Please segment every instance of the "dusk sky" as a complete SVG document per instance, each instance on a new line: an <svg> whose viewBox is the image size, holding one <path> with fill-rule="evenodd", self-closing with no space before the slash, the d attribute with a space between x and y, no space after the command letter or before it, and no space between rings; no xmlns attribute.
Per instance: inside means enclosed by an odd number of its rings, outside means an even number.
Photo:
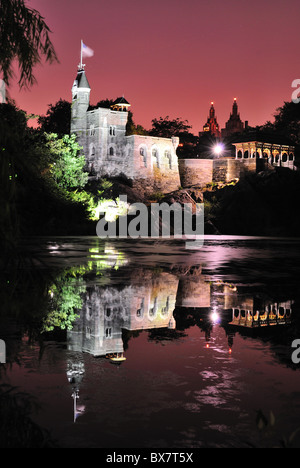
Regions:
<svg viewBox="0 0 300 468"><path fill-rule="evenodd" d="M37 66L35 73L38 83L29 90L20 91L14 83L8 91L18 106L30 113L45 114L50 103L54 104L61 98L71 101L71 89L80 59L80 40L94 50L94 57L85 59L86 72L91 88L91 104L96 104L99 100L124 95L131 104L135 123L150 129L152 119L167 116L189 120L194 135L198 133L207 119L210 103L214 101L219 124L222 129L231 111L233 99L237 97L241 119L249 121L249 125L260 125L271 119L276 109L291 98L293 80L300 79L300 30L299 26L300 0L216 0L212 1L192 0L105 0L28 0L27 5L41 12L52 32L51 36L60 64Z"/></svg>

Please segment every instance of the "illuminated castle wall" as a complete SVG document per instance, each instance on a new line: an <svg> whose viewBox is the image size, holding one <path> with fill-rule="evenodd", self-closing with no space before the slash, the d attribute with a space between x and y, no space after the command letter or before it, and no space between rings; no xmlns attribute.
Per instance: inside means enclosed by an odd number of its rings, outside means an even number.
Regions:
<svg viewBox="0 0 300 468"><path fill-rule="evenodd" d="M128 109L130 105L125 98L118 98L111 108L105 108L89 109L91 89L84 70L79 70L73 85L72 90L71 133L75 133L86 158L86 168L91 177L118 177L123 176L134 182L135 186L146 193L155 191L170 192L178 189L180 181L176 151L179 144L179 137L161 138L149 136L133 135L126 135L126 126L128 118Z"/></svg>
<svg viewBox="0 0 300 468"><path fill-rule="evenodd" d="M88 287L83 307L79 317L76 321L72 330L68 332L69 349L73 351L84 351L96 356L104 356L117 353L123 354L122 329L129 330L147 330L157 328L168 328L173 329L175 325L173 314L175 308L178 285L178 278L168 273L153 274L143 270L143 283L132 278L129 285L120 288L112 286L101 286L95 285Z"/></svg>

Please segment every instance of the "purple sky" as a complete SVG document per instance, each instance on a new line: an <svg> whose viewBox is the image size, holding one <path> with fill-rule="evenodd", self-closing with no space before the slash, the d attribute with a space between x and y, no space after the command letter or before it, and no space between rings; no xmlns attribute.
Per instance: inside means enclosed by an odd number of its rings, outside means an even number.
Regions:
<svg viewBox="0 0 300 468"><path fill-rule="evenodd" d="M210 104L214 100L219 125L223 127L230 114L233 98L237 97L241 119L249 121L249 125L260 125L271 119L276 109L291 98L293 80L300 78L300 30L299 26L300 0L216 0L212 1L192 0L113 0L28 0L28 6L35 8L43 15L52 32L52 38L60 63L52 65L46 64L36 69L37 84L28 91L19 91L17 85L11 84L10 93L19 107L31 113L45 114L48 104L55 104L60 98L70 100L72 85L76 74L80 53L80 39L94 50L94 57L85 60L87 76L91 87L91 103L95 104L101 99L117 97L123 95L130 101L135 123L150 128L152 118L166 117L187 119L192 126L192 132L198 134L207 118Z"/></svg>

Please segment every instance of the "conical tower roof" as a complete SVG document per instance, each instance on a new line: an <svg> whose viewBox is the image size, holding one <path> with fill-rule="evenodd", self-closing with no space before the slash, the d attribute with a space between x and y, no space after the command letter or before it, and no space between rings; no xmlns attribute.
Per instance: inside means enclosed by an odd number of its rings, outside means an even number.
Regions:
<svg viewBox="0 0 300 468"><path fill-rule="evenodd" d="M79 69L75 80L77 83L77 87L80 88L89 88L90 90L90 86L88 81L84 70L82 68L80 71Z"/></svg>

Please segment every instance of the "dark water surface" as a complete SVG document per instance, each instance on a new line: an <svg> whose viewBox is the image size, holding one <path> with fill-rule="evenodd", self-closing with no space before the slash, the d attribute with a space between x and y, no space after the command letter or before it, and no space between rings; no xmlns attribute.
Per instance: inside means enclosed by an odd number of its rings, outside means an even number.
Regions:
<svg viewBox="0 0 300 468"><path fill-rule="evenodd" d="M34 402L39 408L30 407L30 419L40 427L46 429L60 448L136 448L267 447L280 446L282 440L293 446L300 446L298 435L289 442L289 436L300 427L300 365L292 361L292 341L300 338L299 287L300 271L300 241L283 239L208 237L203 248L197 251L187 250L183 241L124 240L110 241L80 237L74 238L37 239L24 243L22 254L31 261L21 260L18 268L2 272L0 298L0 338L6 343L6 363L0 365L1 383L17 392L24 392L24 405Z"/></svg>

